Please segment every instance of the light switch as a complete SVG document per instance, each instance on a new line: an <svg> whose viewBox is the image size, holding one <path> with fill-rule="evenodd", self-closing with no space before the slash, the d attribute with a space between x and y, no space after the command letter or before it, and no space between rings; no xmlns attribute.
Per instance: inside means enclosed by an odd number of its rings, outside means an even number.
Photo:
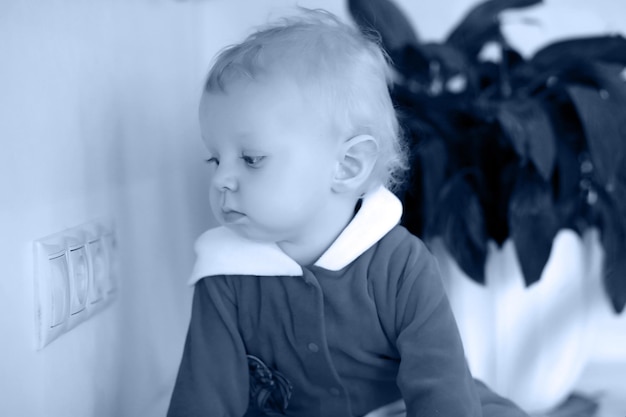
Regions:
<svg viewBox="0 0 626 417"><path fill-rule="evenodd" d="M92 304L102 301L105 294L106 282L108 278L109 270L108 260L103 241L101 239L97 239L89 242L89 247L91 262L92 276L92 280L89 299Z"/></svg>
<svg viewBox="0 0 626 417"><path fill-rule="evenodd" d="M49 260L50 266L49 286L50 292L50 316L49 325L52 329L62 324L68 318L68 268L66 256L64 253Z"/></svg>
<svg viewBox="0 0 626 417"><path fill-rule="evenodd" d="M35 313L37 334L37 347L41 348L55 339L67 329L69 313L69 274L66 241L62 235L53 235L34 242L35 256L35 284L36 296Z"/></svg>
<svg viewBox="0 0 626 417"><path fill-rule="evenodd" d="M112 303L115 294L111 291L111 263L109 241L115 232L99 222L89 222L73 228L64 230L34 241L34 270L36 345L39 350L104 309Z"/></svg>
<svg viewBox="0 0 626 417"><path fill-rule="evenodd" d="M117 256L116 241L115 234L111 231L107 231L102 237L105 250L107 266L107 271L105 283L105 288L106 294L110 297L116 290L116 286Z"/></svg>
<svg viewBox="0 0 626 417"><path fill-rule="evenodd" d="M89 270L86 251L84 245L76 248L70 248L69 253L71 270L70 277L70 290L71 294L70 313L72 315L78 314L85 309L89 282Z"/></svg>

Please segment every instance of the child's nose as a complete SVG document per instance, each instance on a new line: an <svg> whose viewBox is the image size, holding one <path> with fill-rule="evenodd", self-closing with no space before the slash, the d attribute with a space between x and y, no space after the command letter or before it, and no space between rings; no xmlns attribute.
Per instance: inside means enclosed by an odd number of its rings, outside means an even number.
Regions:
<svg viewBox="0 0 626 417"><path fill-rule="evenodd" d="M228 167L224 164L220 164L217 168L214 174L212 182L215 187L221 191L227 190L234 191L237 189L238 185L237 179L235 173L233 169Z"/></svg>

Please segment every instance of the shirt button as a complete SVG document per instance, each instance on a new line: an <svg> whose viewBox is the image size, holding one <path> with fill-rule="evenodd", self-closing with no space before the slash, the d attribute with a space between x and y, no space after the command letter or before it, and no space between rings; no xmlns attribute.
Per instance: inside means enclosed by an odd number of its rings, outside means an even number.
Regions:
<svg viewBox="0 0 626 417"><path fill-rule="evenodd" d="M319 351L319 346L317 344L313 343L309 343L308 345L308 349L312 352L314 352L314 353Z"/></svg>
<svg viewBox="0 0 626 417"><path fill-rule="evenodd" d="M336 397L340 395L341 393L339 389L335 387L334 387L329 390L329 391L331 395Z"/></svg>

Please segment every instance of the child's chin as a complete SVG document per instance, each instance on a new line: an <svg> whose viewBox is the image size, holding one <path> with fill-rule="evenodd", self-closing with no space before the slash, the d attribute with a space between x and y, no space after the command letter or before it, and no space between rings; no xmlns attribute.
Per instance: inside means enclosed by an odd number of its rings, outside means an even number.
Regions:
<svg viewBox="0 0 626 417"><path fill-rule="evenodd" d="M246 239L261 242L275 242L276 240L271 236L248 225L236 224L223 224L223 225L240 236Z"/></svg>

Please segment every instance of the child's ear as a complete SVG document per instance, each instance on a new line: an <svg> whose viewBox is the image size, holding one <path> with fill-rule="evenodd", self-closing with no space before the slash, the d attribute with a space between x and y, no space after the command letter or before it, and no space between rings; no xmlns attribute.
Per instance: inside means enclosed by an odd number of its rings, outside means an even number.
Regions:
<svg viewBox="0 0 626 417"><path fill-rule="evenodd" d="M354 191L360 189L368 180L377 160L378 152L378 144L372 136L368 135L360 135L351 138L343 143L333 178L333 191L340 192Z"/></svg>

